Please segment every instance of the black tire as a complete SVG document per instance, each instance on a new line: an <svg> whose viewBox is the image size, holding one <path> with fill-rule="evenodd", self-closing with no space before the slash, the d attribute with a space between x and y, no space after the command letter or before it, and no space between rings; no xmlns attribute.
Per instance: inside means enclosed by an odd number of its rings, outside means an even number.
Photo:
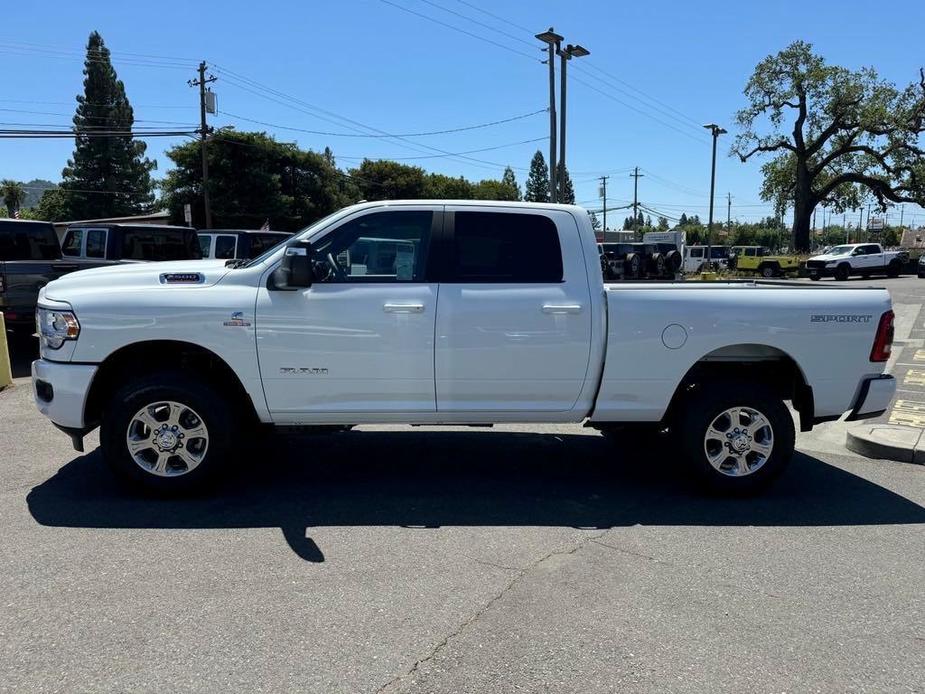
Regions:
<svg viewBox="0 0 925 694"><path fill-rule="evenodd" d="M845 281L849 279L850 273L850 266L844 262L843 264L837 266L834 272L834 278L839 281Z"/></svg>
<svg viewBox="0 0 925 694"><path fill-rule="evenodd" d="M780 272L779 264L773 263L764 263L759 269L762 277L770 279L776 277Z"/></svg>
<svg viewBox="0 0 925 694"><path fill-rule="evenodd" d="M680 451L688 470L699 484L712 492L728 495L752 494L764 489L782 473L792 458L795 442L795 433L792 416L781 398L768 387L760 383L733 381L710 382L690 393L676 417L676 428ZM714 439L707 440L708 429L726 410L739 407L749 408L763 415L770 425L770 432L773 436L770 455L760 464L756 453L750 452L745 457L752 456L748 465L754 467L754 471L738 476L728 474L716 468L707 457L707 449L718 442ZM717 454L734 444L722 442ZM763 428L761 436L766 437L769 432ZM759 440L756 434L747 441ZM730 434L735 426L730 422ZM726 462L720 461L720 467ZM733 460L731 453L728 460Z"/></svg>
<svg viewBox="0 0 925 694"><path fill-rule="evenodd" d="M921 278L925 278L925 272L918 272L918 278L923 279Z"/></svg>
<svg viewBox="0 0 925 694"><path fill-rule="evenodd" d="M666 258L667 263L672 273L677 273L681 268L683 261L681 253L676 250L672 250L667 253Z"/></svg>
<svg viewBox="0 0 925 694"><path fill-rule="evenodd" d="M628 253L625 259L625 276L631 279L638 279L642 270L642 257L636 253Z"/></svg>
<svg viewBox="0 0 925 694"><path fill-rule="evenodd" d="M810 280L813 281L818 281L822 278L821 277L820 275L812 274L810 276Z"/></svg>
<svg viewBox="0 0 925 694"><path fill-rule="evenodd" d="M902 266L900 260L894 260L889 263L887 270L887 276L891 278L895 278L899 276L901 272Z"/></svg>
<svg viewBox="0 0 925 694"><path fill-rule="evenodd" d="M664 254L660 253L656 253L651 256L651 260L653 271L657 278L662 278L666 274L667 262Z"/></svg>
<svg viewBox="0 0 925 694"><path fill-rule="evenodd" d="M117 476L133 487L163 495L180 495L202 489L214 481L219 473L230 468L231 456L230 439L236 428L232 404L212 387L190 375L174 371L162 371L132 380L114 394L103 413L100 430L100 444L103 457ZM142 467L129 452L127 441L129 429L137 413L147 406L170 400L185 406L195 415L199 415L208 435L207 444L200 462L187 472L181 472L179 456L171 458L170 467L180 474L160 476ZM148 450L157 452L153 447Z"/></svg>

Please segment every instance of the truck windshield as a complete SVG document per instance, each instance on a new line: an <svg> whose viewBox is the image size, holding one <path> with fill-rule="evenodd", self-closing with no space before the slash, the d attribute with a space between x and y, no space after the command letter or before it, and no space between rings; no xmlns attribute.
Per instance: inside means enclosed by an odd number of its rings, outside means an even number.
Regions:
<svg viewBox="0 0 925 694"><path fill-rule="evenodd" d="M836 246L829 251L829 255L842 255L850 253L853 250L854 246L848 245L844 245L840 246Z"/></svg>
<svg viewBox="0 0 925 694"><path fill-rule="evenodd" d="M0 222L0 261L45 260L51 260L60 259L61 255L57 237L52 225L29 222L9 221L11 222Z"/></svg>

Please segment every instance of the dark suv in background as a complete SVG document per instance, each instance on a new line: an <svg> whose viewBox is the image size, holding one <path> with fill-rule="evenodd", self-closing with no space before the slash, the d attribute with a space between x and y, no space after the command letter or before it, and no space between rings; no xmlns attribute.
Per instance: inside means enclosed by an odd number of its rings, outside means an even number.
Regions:
<svg viewBox="0 0 925 694"><path fill-rule="evenodd" d="M34 316L37 296L41 287L64 274L85 267L77 262L63 261L55 229L50 222L0 219L0 310L3 314L8 328L29 331L34 330Z"/></svg>
<svg viewBox="0 0 925 694"><path fill-rule="evenodd" d="M278 231L248 230L209 229L199 230L198 236L203 258L226 259L242 259L249 260L262 254L269 249L291 237L291 233Z"/></svg>

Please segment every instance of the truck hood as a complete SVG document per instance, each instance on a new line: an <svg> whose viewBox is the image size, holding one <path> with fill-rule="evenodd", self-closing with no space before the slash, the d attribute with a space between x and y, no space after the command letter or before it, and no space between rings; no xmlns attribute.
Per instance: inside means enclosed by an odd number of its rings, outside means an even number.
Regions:
<svg viewBox="0 0 925 694"><path fill-rule="evenodd" d="M155 262L141 262L109 266L73 272L49 283L45 288L45 297L54 300L67 300L67 296L76 291L82 293L95 290L142 289L159 287L210 286L215 284L230 271L225 266L225 260L211 260L200 260ZM201 279L194 282L162 282L162 275L197 273Z"/></svg>
<svg viewBox="0 0 925 694"><path fill-rule="evenodd" d="M852 257L850 254L841 254L837 255L829 254L822 254L824 255L819 255L808 258L808 261L817 261L832 262L837 260L848 259Z"/></svg>

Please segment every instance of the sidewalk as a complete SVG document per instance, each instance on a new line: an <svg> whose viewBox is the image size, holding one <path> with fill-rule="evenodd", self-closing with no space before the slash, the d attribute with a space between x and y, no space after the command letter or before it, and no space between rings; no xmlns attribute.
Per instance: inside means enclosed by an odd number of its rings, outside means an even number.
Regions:
<svg viewBox="0 0 925 694"><path fill-rule="evenodd" d="M925 464L925 305L918 312L908 330L895 344L893 358L887 369L897 380L897 393L889 408L881 417L849 425L847 429L845 445L849 450L866 457L910 463Z"/></svg>

